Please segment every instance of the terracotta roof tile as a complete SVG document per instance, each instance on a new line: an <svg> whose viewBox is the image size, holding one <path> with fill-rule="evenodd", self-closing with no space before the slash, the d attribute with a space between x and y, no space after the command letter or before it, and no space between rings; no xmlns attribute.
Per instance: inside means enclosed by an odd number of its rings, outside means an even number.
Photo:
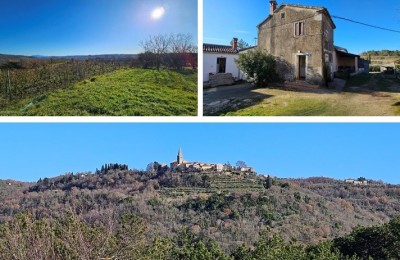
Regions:
<svg viewBox="0 0 400 260"><path fill-rule="evenodd" d="M223 45L209 44L205 43L204 45L203 43L203 52L209 52L222 53L226 53L237 54L239 51L237 49L233 49L232 46L228 45Z"/></svg>

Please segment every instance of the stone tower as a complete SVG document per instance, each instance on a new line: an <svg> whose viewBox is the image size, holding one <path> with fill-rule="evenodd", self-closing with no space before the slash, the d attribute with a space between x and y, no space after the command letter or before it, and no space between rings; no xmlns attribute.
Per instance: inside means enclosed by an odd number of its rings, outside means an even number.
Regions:
<svg viewBox="0 0 400 260"><path fill-rule="evenodd" d="M181 148L179 148L177 158L177 163L178 165L183 163L184 162Z"/></svg>

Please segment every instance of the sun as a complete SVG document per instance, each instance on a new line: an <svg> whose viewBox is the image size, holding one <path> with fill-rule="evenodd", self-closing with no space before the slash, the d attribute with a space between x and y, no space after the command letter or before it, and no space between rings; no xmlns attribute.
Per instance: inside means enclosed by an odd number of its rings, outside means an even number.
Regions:
<svg viewBox="0 0 400 260"><path fill-rule="evenodd" d="M159 19L164 15L165 11L164 7L160 6L158 7L157 7L152 11L151 16L152 19L157 20Z"/></svg>

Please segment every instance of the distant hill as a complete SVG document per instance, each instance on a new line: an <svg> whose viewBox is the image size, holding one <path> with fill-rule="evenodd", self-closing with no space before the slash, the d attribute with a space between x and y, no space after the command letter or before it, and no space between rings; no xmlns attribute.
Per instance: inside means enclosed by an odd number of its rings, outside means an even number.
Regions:
<svg viewBox="0 0 400 260"><path fill-rule="evenodd" d="M361 58L368 60L370 60L370 67L386 65L400 64L400 50L383 50L377 51L373 50L371 51L367 51L360 54Z"/></svg>
<svg viewBox="0 0 400 260"><path fill-rule="evenodd" d="M220 173L211 171L197 172L172 172L168 169L160 167L154 170L145 171L129 170L126 165L103 171L99 170L92 173L70 173L53 178L40 179L37 183L12 185L4 184L0 187L0 195L2 199L0 206L0 222L7 221L14 214L21 212L32 212L41 218L50 218L61 215L67 210L75 210L90 224L101 222L105 212L112 212L116 216L121 216L126 213L135 214L144 220L147 225L149 240L157 235L170 237L178 233L182 228L186 228L195 234L212 238L226 251L235 250L243 244L250 246L259 240L262 232L267 232L271 235L278 234L288 241L296 241L303 244L309 244L341 236L352 231L357 225L368 226L386 223L397 215L400 207L400 186L370 181L367 185L355 185L339 180L320 177L304 179L287 179L271 178L261 175L243 174L233 171Z"/></svg>
<svg viewBox="0 0 400 260"><path fill-rule="evenodd" d="M16 55L0 54L0 65L4 64L8 62L18 62L22 60L29 60L34 59L34 58L30 56Z"/></svg>
<svg viewBox="0 0 400 260"><path fill-rule="evenodd" d="M139 55L140 54L111 54L89 55L76 55L58 56L36 55L28 56L20 55L0 54L0 62L15 61L25 60L28 59L48 59L52 58L61 59L80 59L84 60L89 59L137 59Z"/></svg>
<svg viewBox="0 0 400 260"><path fill-rule="evenodd" d="M108 60L119 59L137 59L139 56L139 54L103 54L99 55L78 55L58 56L54 56L36 55L32 56L32 57L40 59L49 59L53 58L58 59L77 59L81 60L96 59L104 59Z"/></svg>

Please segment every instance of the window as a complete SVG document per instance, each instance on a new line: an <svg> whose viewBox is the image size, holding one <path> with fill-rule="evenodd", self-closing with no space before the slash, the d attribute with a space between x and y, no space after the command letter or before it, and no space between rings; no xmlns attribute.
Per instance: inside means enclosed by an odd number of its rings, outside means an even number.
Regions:
<svg viewBox="0 0 400 260"><path fill-rule="evenodd" d="M295 23L295 36L298 36L306 34L304 32L304 20L303 22L299 22Z"/></svg>
<svg viewBox="0 0 400 260"><path fill-rule="evenodd" d="M226 58L217 58L217 73L225 73L226 71Z"/></svg>
<svg viewBox="0 0 400 260"><path fill-rule="evenodd" d="M283 13L285 12L281 13L281 19L285 19L285 13Z"/></svg>

